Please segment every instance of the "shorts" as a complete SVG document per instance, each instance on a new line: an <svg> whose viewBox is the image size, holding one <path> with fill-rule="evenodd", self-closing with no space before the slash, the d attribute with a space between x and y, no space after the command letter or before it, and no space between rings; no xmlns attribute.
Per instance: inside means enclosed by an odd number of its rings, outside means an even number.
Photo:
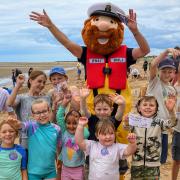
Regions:
<svg viewBox="0 0 180 180"><path fill-rule="evenodd" d="M61 179L63 180L67 180L71 179L76 180L84 180L84 166L74 167L67 167L63 165L62 164Z"/></svg>
<svg viewBox="0 0 180 180"><path fill-rule="evenodd" d="M32 174L28 173L28 180L35 180L46 179L50 179L58 177L57 176L56 171L53 171L47 174L37 175L39 174Z"/></svg>
<svg viewBox="0 0 180 180"><path fill-rule="evenodd" d="M128 164L126 159L122 160L123 159L119 160L119 171L120 175L123 175L127 172L128 168Z"/></svg>
<svg viewBox="0 0 180 180"><path fill-rule="evenodd" d="M158 165L158 167L154 167L140 166L132 166L131 169L131 180L159 180L160 178L160 170Z"/></svg>
<svg viewBox="0 0 180 180"><path fill-rule="evenodd" d="M176 161L179 161L180 159L180 133L176 131L173 132L172 145L172 159Z"/></svg>
<svg viewBox="0 0 180 180"><path fill-rule="evenodd" d="M81 70L79 69L78 68L77 74L80 75L81 74Z"/></svg>

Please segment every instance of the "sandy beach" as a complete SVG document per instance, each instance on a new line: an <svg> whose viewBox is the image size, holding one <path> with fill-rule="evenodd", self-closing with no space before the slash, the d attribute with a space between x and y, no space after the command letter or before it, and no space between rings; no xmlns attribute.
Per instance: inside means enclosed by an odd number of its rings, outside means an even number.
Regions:
<svg viewBox="0 0 180 180"><path fill-rule="evenodd" d="M84 73L82 70L81 80L77 80L76 66L77 62L60 62L40 63L10 63L0 62L0 78L5 78L3 77L11 76L11 71L13 68L17 68L21 69L23 73L27 73L28 69L31 67L32 67L36 70L49 70L51 67L56 66L62 66L65 68L74 67L74 69L66 71L69 78L69 85L75 85L79 87L81 87L84 83ZM164 180L171 180L171 169L172 165L171 154L171 137L170 135L169 142L169 153L167 163L161 167L161 179ZM134 98L134 104L135 104L138 98L140 90L140 87L144 86L147 82L147 78L140 78L140 79L133 81L135 80L129 79L132 90L132 94ZM143 72L142 67L142 62L144 62L140 60L135 66L140 70L142 76ZM47 91L52 87L48 79L46 86L45 91ZM130 179L130 175L129 170L126 174L126 180L128 180ZM24 86L21 91L21 93L27 91L27 87L25 86ZM180 180L180 175L179 173L178 180Z"/></svg>

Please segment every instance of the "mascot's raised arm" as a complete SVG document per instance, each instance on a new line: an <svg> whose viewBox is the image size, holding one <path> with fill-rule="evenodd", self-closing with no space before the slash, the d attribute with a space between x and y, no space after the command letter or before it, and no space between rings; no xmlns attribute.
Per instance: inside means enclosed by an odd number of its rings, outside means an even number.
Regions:
<svg viewBox="0 0 180 180"><path fill-rule="evenodd" d="M88 14L89 18L85 21L84 26L82 30L82 37L86 46L81 46L75 43L68 39L68 37L55 26L45 11L44 9L42 14L33 11L30 15L30 18L35 21L36 21L41 25L47 27L49 30L61 44L67 48L73 55L77 57L79 62L83 64L85 68L85 74L87 82L88 87L92 90L88 98L89 108L90 111L93 112L93 100L94 96L100 93L111 94L116 92L124 96L126 103L126 107L125 114L131 110L131 92L127 80L127 69L130 65L135 63L136 59L144 56L149 53L150 50L147 42L143 36L138 29L136 19L136 13L131 9L128 16L125 15L124 11L115 5L110 3L98 3L91 6L88 10ZM129 48L125 45L122 44L124 36L125 23L132 33L139 47L135 48ZM116 106L113 110L116 111Z"/></svg>

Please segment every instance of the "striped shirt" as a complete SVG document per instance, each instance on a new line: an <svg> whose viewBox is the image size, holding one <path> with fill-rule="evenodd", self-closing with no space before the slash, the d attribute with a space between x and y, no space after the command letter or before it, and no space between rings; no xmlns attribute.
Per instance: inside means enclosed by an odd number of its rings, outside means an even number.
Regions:
<svg viewBox="0 0 180 180"><path fill-rule="evenodd" d="M9 95L9 93L7 92L8 91L2 88L0 88L0 112L3 111L12 112L13 110L13 108L12 107L8 107L6 104L6 101Z"/></svg>

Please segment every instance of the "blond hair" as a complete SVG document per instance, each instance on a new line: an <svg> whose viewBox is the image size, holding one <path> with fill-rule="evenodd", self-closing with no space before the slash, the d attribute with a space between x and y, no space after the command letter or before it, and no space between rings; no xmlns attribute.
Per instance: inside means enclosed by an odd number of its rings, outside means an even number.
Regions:
<svg viewBox="0 0 180 180"><path fill-rule="evenodd" d="M10 126L15 130L17 136L20 128L21 128L21 124L17 119L13 118L7 114L3 114L3 116L1 116L0 123L0 131L1 129L4 124L8 124Z"/></svg>
<svg viewBox="0 0 180 180"><path fill-rule="evenodd" d="M49 105L47 101L48 100L42 99L44 98L40 98L35 100L34 100L31 105L31 112L33 112L32 108L33 108L34 105L43 103L47 104L48 110L50 109Z"/></svg>
<svg viewBox="0 0 180 180"><path fill-rule="evenodd" d="M96 132L95 132L97 137L98 134L104 134L111 133L113 129L114 134L115 132L115 127L113 123L109 119L107 120L99 120L97 124L96 125Z"/></svg>

